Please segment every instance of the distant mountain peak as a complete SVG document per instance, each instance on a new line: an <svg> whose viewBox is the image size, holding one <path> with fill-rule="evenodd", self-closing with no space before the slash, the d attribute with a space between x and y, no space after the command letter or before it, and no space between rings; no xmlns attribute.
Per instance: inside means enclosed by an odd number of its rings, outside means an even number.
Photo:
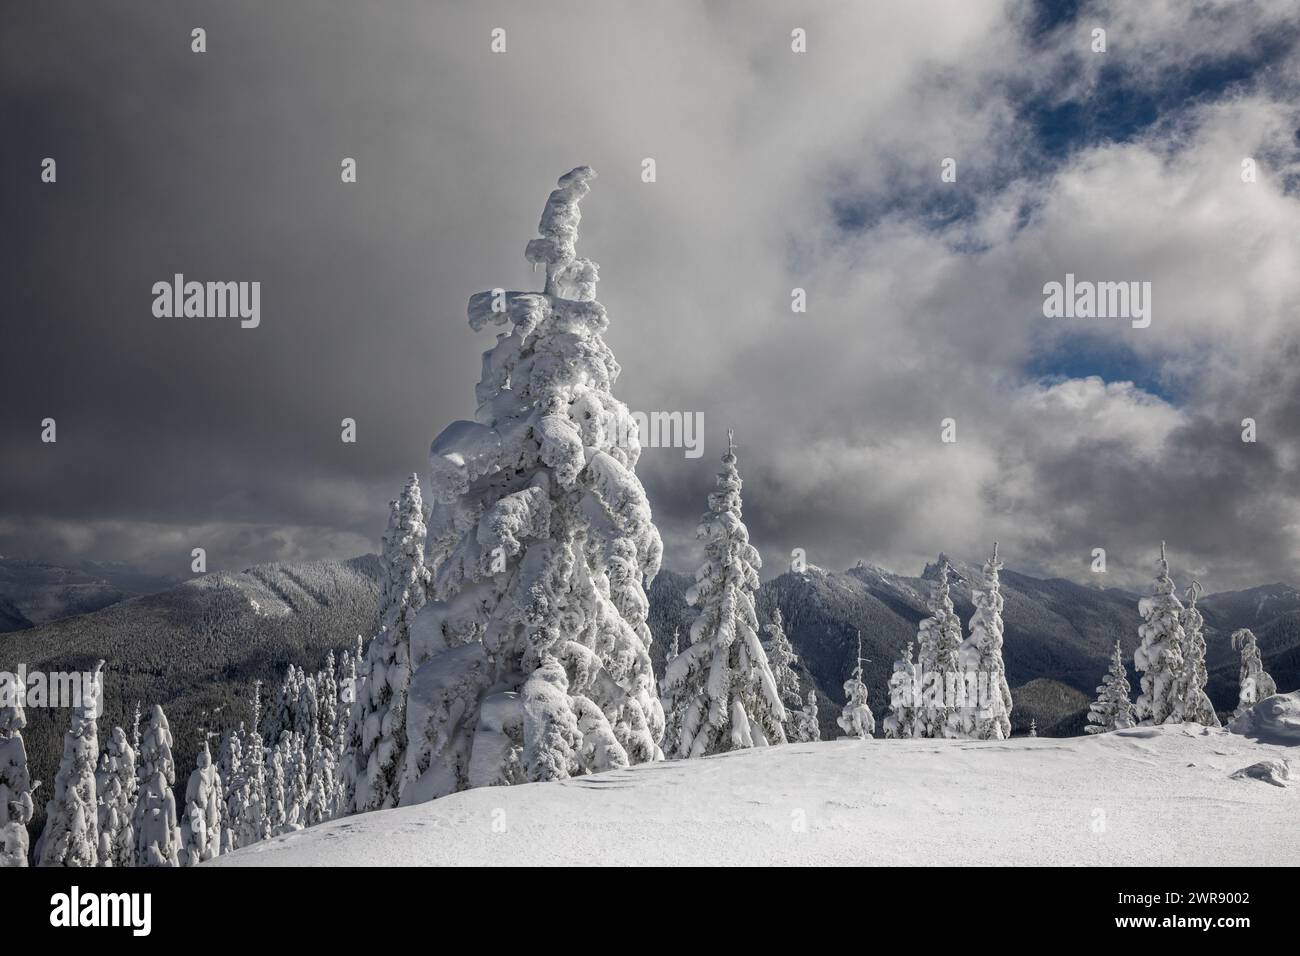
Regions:
<svg viewBox="0 0 1300 956"><path fill-rule="evenodd" d="M966 581L967 577L954 561L947 556L945 552L941 551L935 562L926 564L920 576L923 580L937 581L940 577L941 569L946 562L950 569L949 580L950 584L962 583Z"/></svg>

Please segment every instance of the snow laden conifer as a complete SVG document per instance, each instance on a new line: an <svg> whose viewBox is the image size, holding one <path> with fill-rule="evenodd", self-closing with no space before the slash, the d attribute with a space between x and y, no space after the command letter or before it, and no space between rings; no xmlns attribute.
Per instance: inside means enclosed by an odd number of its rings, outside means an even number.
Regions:
<svg viewBox="0 0 1300 956"><path fill-rule="evenodd" d="M973 590L972 598L976 609L970 620L970 635L962 644L959 653L960 666L966 679L963 729L968 736L978 739L1007 739L1010 735L1010 714L1012 699L1006 678L1003 654L1003 600L1000 590L999 573L1003 566L998 557L998 546L995 541L991 557L983 564L984 588Z"/></svg>
<svg viewBox="0 0 1300 956"><path fill-rule="evenodd" d="M400 799L407 747L407 701L410 678L410 621L425 603L429 577L424 557L427 530L418 475L411 475L399 497L390 502L390 520L383 541L384 580L380 603L381 621L380 631L370 643L362 666L363 690L353 707L349 735L351 749L346 784L355 812L395 807Z"/></svg>
<svg viewBox="0 0 1300 956"><path fill-rule="evenodd" d="M1182 623L1184 609L1174 592L1174 585L1169 576L1165 545L1162 541L1158 572L1152 595L1141 599L1138 610L1144 622L1139 627L1140 642L1134 654L1135 667L1142 672L1141 689L1135 708L1136 715L1143 725L1157 725L1169 722L1180 722L1184 719L1183 680L1183 650L1184 634Z"/></svg>
<svg viewBox="0 0 1300 956"><path fill-rule="evenodd" d="M47 824L37 845L38 865L46 867L95 867L98 862L98 794L95 775L99 760L97 717L100 702L103 661L99 661L92 670L89 682L83 679L78 700L72 710L70 729L65 733L63 755L55 780L53 798L46 803Z"/></svg>
<svg viewBox="0 0 1300 956"><path fill-rule="evenodd" d="M661 743L662 750L666 759L674 759L678 754L682 721L687 705L687 699L669 700L666 696L666 687L661 677L660 688L661 700L667 702L663 704L665 728ZM664 673L680 653L680 628L675 628L672 640L665 654Z"/></svg>
<svg viewBox="0 0 1300 956"><path fill-rule="evenodd" d="M1031 718L1031 721L1028 733L1028 736L1036 738L1038 736L1037 729L1036 718Z"/></svg>
<svg viewBox="0 0 1300 956"><path fill-rule="evenodd" d="M123 729L115 726L100 757L100 764L96 776L99 838L98 865L102 867L129 867L134 865L134 833L132 820L138 785L136 778L135 753Z"/></svg>
<svg viewBox="0 0 1300 956"><path fill-rule="evenodd" d="M802 702L798 677L793 668L798 659L788 638L785 633L782 614L778 606L773 613L773 621L764 627L769 636L765 651L777 690L779 696L788 713L793 713L801 706Z"/></svg>
<svg viewBox="0 0 1300 956"><path fill-rule="evenodd" d="M716 490L709 494L709 507L696 532L705 543L706 560L686 594L688 603L700 610L690 632L690 645L666 667L664 678L666 710L684 706L676 756L694 758L736 749L785 743L785 711L758 634L753 598L758 589L761 560L742 520L741 482L731 432Z"/></svg>
<svg viewBox="0 0 1300 956"><path fill-rule="evenodd" d="M588 192L595 172L582 166L561 177L542 214L539 238L528 242L525 258L546 268L543 292L486 291L469 299L470 327L502 326L497 342L483 357L475 421L451 423L432 444L427 561L432 573L429 601L411 624L411 685L403 804L419 802L467 787L549 780L655 760L664 725L650 659L645 588L660 568L662 545L635 468L641 451L634 420L612 393L620 368L602 337L609 320L595 297L598 266L575 253L580 201Z"/></svg>
<svg viewBox="0 0 1300 956"><path fill-rule="evenodd" d="M352 709L355 718L349 732L352 749L347 785L356 812L385 809L398 805L406 761L407 737L407 689L411 683L411 620L424 604L430 574L424 563L425 538L424 507L420 492L420 476L411 475L399 496L389 503L389 526L383 535L383 587L380 599L380 630L370 643L363 663L364 691Z"/></svg>
<svg viewBox="0 0 1300 956"><path fill-rule="evenodd" d="M800 710L794 712L793 717L792 731L790 735L791 742L818 742L821 738L815 689L810 689Z"/></svg>
<svg viewBox="0 0 1300 956"><path fill-rule="evenodd" d="M241 728L234 730L228 730L224 733L218 759L218 771L223 783L224 798L226 803L225 821L230 845L226 852L241 847L240 836L246 811L245 774L242 750Z"/></svg>
<svg viewBox="0 0 1300 956"><path fill-rule="evenodd" d="M1241 660L1239 682L1239 704L1233 716L1237 717L1260 701L1277 693L1277 687L1272 677L1266 672L1256 638L1251 630L1243 628L1234 632L1231 637L1232 647L1240 652Z"/></svg>
<svg viewBox="0 0 1300 956"><path fill-rule="evenodd" d="M137 763L139 790L133 821L136 839L135 862L137 866L160 867L179 866L180 837L175 800L172 789L176 781L170 726L161 706L154 705L148 723L143 729Z"/></svg>
<svg viewBox="0 0 1300 956"><path fill-rule="evenodd" d="M918 715L918 737L960 737L964 735L961 712L957 698L965 685L960 679L961 624L951 601L949 582L951 570L946 557L941 556L937 573L927 605L931 616L919 622L917 676L922 683L922 699Z"/></svg>
<svg viewBox="0 0 1300 956"><path fill-rule="evenodd" d="M1208 676L1206 661L1206 642L1203 629L1205 621L1196 606L1196 602L1203 589L1199 582L1193 581L1185 593L1187 603L1183 617L1184 642L1183 685L1181 692L1184 702L1184 720L1210 727L1220 727L1221 723L1206 691Z"/></svg>
<svg viewBox="0 0 1300 956"><path fill-rule="evenodd" d="M24 706L25 687L18 674L11 674L0 694L0 868L27 867L29 843L28 827L34 812L33 789L22 731L26 726Z"/></svg>
<svg viewBox="0 0 1300 956"><path fill-rule="evenodd" d="M1102 685L1097 688L1098 698L1091 704L1087 718L1089 722L1085 729L1087 733L1095 734L1130 728L1135 725L1134 709L1130 697L1131 688L1127 676L1120 643L1116 641L1109 670Z"/></svg>
<svg viewBox="0 0 1300 956"><path fill-rule="evenodd" d="M847 737L860 738L869 738L874 734L875 726L874 717L868 705L868 690L863 679L862 639L860 630L857 636L857 651L855 667L850 678L844 684L846 702L837 723Z"/></svg>
<svg viewBox="0 0 1300 956"><path fill-rule="evenodd" d="M209 744L205 741L187 785L184 813L182 817L180 863L184 866L192 866L211 859L221 853L221 812L218 800L218 781L216 769L212 762Z"/></svg>
<svg viewBox="0 0 1300 956"><path fill-rule="evenodd" d="M888 682L889 696L889 710L883 722L883 733L886 738L908 738L919 736L920 728L917 702L919 690L917 668L913 658L913 646L910 642L904 649L903 657L893 663L893 671Z"/></svg>

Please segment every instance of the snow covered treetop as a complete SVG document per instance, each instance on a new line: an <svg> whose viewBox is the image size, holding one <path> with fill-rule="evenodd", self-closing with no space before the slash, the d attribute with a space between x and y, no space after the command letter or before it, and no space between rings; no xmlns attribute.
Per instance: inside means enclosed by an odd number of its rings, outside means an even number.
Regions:
<svg viewBox="0 0 1300 956"><path fill-rule="evenodd" d="M575 248L581 216L578 202L590 191L590 181L596 178L596 173L588 166L580 166L560 177L545 206L538 229L541 237L530 241L526 248L525 255L529 262L545 264L547 271L547 294L562 294L552 287L555 277L576 260ZM594 299L594 272L591 287L587 295L563 297Z"/></svg>

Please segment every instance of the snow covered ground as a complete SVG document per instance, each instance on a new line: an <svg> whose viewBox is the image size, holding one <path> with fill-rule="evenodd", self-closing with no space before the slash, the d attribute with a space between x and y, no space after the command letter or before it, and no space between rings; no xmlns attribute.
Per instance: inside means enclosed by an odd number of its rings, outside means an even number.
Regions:
<svg viewBox="0 0 1300 956"><path fill-rule="evenodd" d="M975 742L948 740L844 740L737 752L704 759L656 763L558 782L471 790L414 807L354 816L247 848L207 865L639 865L886 864L1293 865L1300 857L1300 749L1227 732L1178 726L1124 731L1092 737ZM1292 779L1279 785L1235 772L1264 761L1288 761Z"/></svg>

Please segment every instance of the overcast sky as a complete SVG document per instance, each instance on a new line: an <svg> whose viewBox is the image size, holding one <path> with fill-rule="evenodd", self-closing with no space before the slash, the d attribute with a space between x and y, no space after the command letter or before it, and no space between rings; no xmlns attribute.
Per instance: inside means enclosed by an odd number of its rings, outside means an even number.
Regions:
<svg viewBox="0 0 1300 956"><path fill-rule="evenodd" d="M692 536L730 426L735 428L750 532L772 574L801 546L811 562L836 569L860 559L912 574L940 550L975 561L996 537L1011 568L1089 581L1092 549L1107 549L1109 585L1146 583L1162 537L1177 571L1198 574L1211 590L1300 578L1300 22L1293 2L1089 2L619 3L248 2L6 4L0 14L0 251L4 345L0 352L0 554L33 558L119 560L182 576L192 547L206 547L210 569L374 551L392 498L445 423L472 415L480 355L493 339L466 326L465 301L479 289L538 287L522 254L557 175L585 162L600 174L584 204L580 252L599 262L611 344L624 370L616 391L634 409L703 413L705 457L649 448L639 468L667 546L666 566L689 570L700 561ZM261 321L155 318L151 286L179 272L193 279L261 282ZM1152 321L1043 317L1043 285L1066 277L1152 283ZM340 183L342 158L357 158L359 182ZM340 442L341 418L357 419L358 443ZM191 53L191 28L206 28L208 52ZM57 419L57 444L39 441L44 417ZM42 158L57 159L57 183L40 182ZM808 312L791 313L793 287L807 289ZM1258 442L1241 442L1244 417L1257 420ZM807 53L791 52L792 29L806 29ZM940 182L941 161L956 159L957 182ZM489 51L494 27L506 30L506 53ZM945 417L956 419L956 443L940 442ZM645 157L657 161L657 182L640 180ZM1257 182L1241 181L1245 157L1256 160ZM1106 30L1106 52L1093 52L1093 29Z"/></svg>

